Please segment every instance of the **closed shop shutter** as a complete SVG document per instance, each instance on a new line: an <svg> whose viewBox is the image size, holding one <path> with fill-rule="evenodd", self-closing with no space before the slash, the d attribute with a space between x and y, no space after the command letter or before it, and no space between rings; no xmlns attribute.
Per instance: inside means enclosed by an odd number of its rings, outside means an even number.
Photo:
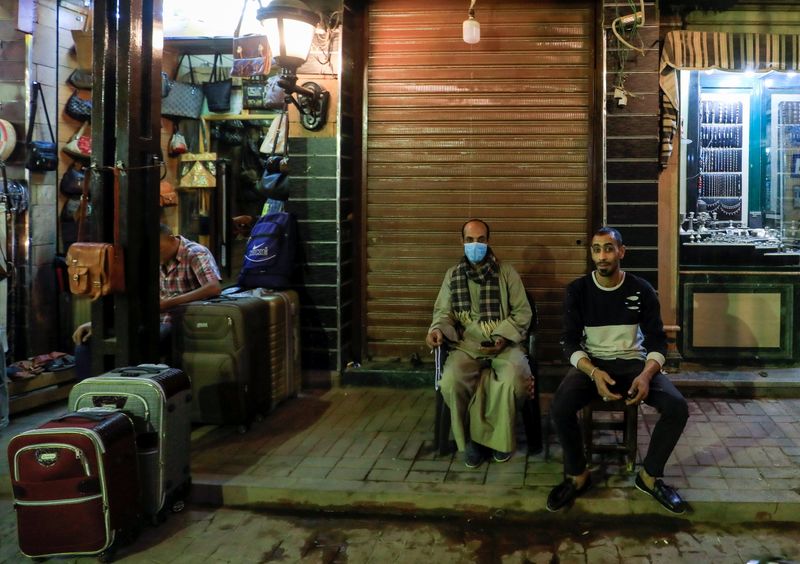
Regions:
<svg viewBox="0 0 800 564"><path fill-rule="evenodd" d="M600 120L592 120L594 50L594 10L592 2L480 1L476 6L482 34L481 42L470 47L461 40L461 28L469 3L465 0L371 0L368 13L367 176L365 198L366 220L366 316L367 354L373 358L406 358L414 352L427 355L424 339L431 317L432 307L446 269L461 258L460 228L465 219L479 216L492 226L491 245L499 258L514 265L539 306L541 355L546 358L557 358L564 285L586 272L586 235L588 228L593 127Z"/></svg>

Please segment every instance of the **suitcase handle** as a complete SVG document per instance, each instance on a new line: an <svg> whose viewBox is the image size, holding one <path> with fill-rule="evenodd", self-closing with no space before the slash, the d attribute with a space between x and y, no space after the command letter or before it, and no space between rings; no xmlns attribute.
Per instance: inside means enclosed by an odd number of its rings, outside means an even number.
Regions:
<svg viewBox="0 0 800 564"><path fill-rule="evenodd" d="M70 418L81 418L96 421L102 421L108 417L109 415L117 413L116 411L100 410L92 411L72 412L64 414L51 420L52 421L61 421Z"/></svg>
<svg viewBox="0 0 800 564"><path fill-rule="evenodd" d="M128 367L123 367L112 370L112 373L117 374L124 376L135 376L141 374L158 374L163 371L165 367L160 368L155 366L130 366Z"/></svg>

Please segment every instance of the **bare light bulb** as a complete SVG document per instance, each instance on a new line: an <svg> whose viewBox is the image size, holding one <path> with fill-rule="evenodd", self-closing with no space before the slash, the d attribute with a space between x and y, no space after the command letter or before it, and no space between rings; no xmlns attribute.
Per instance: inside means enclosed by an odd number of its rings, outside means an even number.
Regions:
<svg viewBox="0 0 800 564"><path fill-rule="evenodd" d="M470 15L468 19L464 21L462 26L463 30L463 39L466 44L477 44L480 40L480 25L478 21L474 19L474 15Z"/></svg>

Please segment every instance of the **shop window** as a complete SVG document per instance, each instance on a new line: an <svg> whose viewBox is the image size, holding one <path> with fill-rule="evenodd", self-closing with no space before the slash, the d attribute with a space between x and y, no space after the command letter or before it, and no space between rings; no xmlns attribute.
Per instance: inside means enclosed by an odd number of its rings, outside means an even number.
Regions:
<svg viewBox="0 0 800 564"><path fill-rule="evenodd" d="M706 70L680 72L681 102L681 194L680 198L681 226L681 265L800 265L799 239L800 231L800 77L795 73L749 73Z"/></svg>

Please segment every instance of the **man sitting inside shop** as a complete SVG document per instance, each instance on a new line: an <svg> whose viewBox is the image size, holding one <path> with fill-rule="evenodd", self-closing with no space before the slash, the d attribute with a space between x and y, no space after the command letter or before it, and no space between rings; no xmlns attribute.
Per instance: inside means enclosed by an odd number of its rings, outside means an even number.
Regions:
<svg viewBox="0 0 800 564"><path fill-rule="evenodd" d="M162 357L167 357L169 353L171 322L169 310L185 303L217 297L221 291L221 276L212 253L204 246L178 235L174 235L167 225L161 223L159 241L160 267L160 348ZM88 377L91 371L90 366L89 340L91 336L91 323L86 323L79 326L73 334L73 340L76 345L76 371L78 378Z"/></svg>
<svg viewBox="0 0 800 564"><path fill-rule="evenodd" d="M508 461L516 447L514 429L516 411L530 394L532 377L525 351L521 344L526 338L532 315L531 308L520 277L513 267L498 260L489 246L490 228L483 220L473 219L464 224L461 231L464 255L459 263L447 271L434 306L433 320L425 342L434 349L449 341L450 351L443 369L440 387L444 400L450 409L453 434L459 451L465 451L466 467L476 468L491 456L497 462Z"/></svg>
<svg viewBox="0 0 800 564"><path fill-rule="evenodd" d="M551 491L547 500L547 510L556 511L566 506L591 487L591 477L587 466L577 412L597 397L605 401L625 400L626 405L637 405L644 402L658 410L660 417L653 430L648 450L635 481L635 487L656 499L663 507L674 513L683 513L687 507L676 491L661 480L665 465L683 431L688 418L687 402L661 370L665 361L666 343L658 299L652 286L644 280L620 269L625 250L621 235L615 228L603 227L594 234L591 244L591 257L597 270L568 284L565 295L563 346L565 354L572 366L555 393L551 407L551 413L563 451L566 480Z"/></svg>

